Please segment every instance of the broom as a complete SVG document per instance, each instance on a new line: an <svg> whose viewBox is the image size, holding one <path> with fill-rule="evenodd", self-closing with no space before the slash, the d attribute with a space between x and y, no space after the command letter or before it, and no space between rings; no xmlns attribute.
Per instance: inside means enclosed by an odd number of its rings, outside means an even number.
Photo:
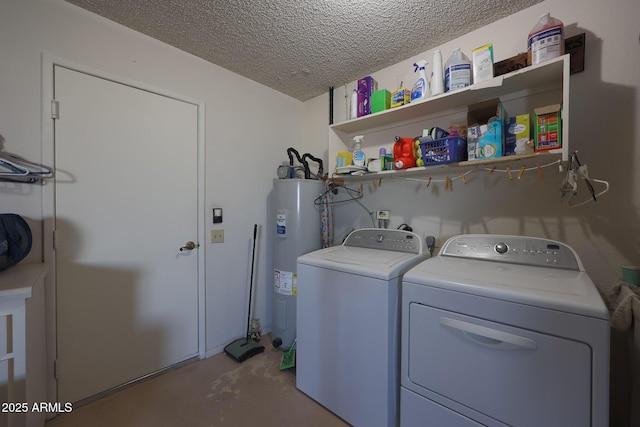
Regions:
<svg viewBox="0 0 640 427"><path fill-rule="evenodd" d="M254 268L255 253L257 230L258 225L254 223L253 240L253 245L250 280L249 295L249 304L247 312L247 328L245 337L234 341L226 346L223 352L237 361L242 362L247 359L264 351L265 347L253 341L250 337L250 328L251 306L253 282Z"/></svg>

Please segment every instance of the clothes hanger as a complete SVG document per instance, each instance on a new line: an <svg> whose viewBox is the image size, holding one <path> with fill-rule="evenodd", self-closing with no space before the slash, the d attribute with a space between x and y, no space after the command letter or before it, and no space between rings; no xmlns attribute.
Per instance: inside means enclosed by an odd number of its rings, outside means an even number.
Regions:
<svg viewBox="0 0 640 427"><path fill-rule="evenodd" d="M30 171L25 167L14 162L6 158L0 153L0 165L5 169L0 171L0 175L5 176L24 176L29 175Z"/></svg>
<svg viewBox="0 0 640 427"><path fill-rule="evenodd" d="M593 202L597 201L597 198L609 191L609 184L607 181L588 177L587 164L581 164L577 156L578 151L574 151L569 160L567 174L562 183L561 188L561 204L566 198L567 206L574 208L581 206L593 201ZM582 178L585 182L590 193L591 198L578 203L574 202L573 198L577 196L578 178ZM598 193L596 193L593 183L604 185L604 189ZM574 161L577 165L577 167L573 166Z"/></svg>
<svg viewBox="0 0 640 427"><path fill-rule="evenodd" d="M6 152L0 151L0 181L31 183L35 183L44 178L51 178L53 175L53 170L47 167L27 160L19 156Z"/></svg>
<svg viewBox="0 0 640 427"><path fill-rule="evenodd" d="M323 199L324 196L330 193L337 194L339 188L343 188L350 197L349 199L328 202L332 204L337 204L341 203L348 202L362 198L364 194L362 190L363 189L355 190L344 185L331 182L327 190L318 196L314 201L314 205L319 206L326 203Z"/></svg>

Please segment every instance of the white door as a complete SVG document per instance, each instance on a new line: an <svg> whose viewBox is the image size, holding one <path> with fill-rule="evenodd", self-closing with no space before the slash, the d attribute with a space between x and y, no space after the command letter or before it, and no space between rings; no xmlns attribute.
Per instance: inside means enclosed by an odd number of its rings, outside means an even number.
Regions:
<svg viewBox="0 0 640 427"><path fill-rule="evenodd" d="M189 241L197 242L197 160L198 106L158 94L55 65L54 72L55 97L59 105L59 117L55 122L55 248L57 297L57 357L58 401L76 402L198 355L198 250L179 250Z"/></svg>

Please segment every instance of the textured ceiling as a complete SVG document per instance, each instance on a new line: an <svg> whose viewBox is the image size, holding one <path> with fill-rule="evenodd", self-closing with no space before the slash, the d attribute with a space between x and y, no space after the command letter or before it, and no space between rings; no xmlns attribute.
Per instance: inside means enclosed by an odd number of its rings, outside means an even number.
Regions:
<svg viewBox="0 0 640 427"><path fill-rule="evenodd" d="M337 87L411 57L537 3L542 0L66 0L71 3L147 35L300 100L305 101L327 91L330 86Z"/></svg>

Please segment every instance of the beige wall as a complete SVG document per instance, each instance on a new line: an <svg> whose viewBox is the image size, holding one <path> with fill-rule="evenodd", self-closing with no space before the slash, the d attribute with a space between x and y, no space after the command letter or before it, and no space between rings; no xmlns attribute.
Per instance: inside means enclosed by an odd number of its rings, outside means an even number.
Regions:
<svg viewBox="0 0 640 427"><path fill-rule="evenodd" d="M631 0L614 2L549 0L440 46L444 62L455 47L460 47L468 56L473 48L489 43L493 43L495 60L499 61L526 51L526 36L540 16L547 11L564 22L567 37L586 32L586 70L571 77L570 109L571 113L570 150L578 150L581 162L588 164L590 177L608 180L612 189L596 202L574 209L561 205L559 188L563 175L555 168L545 170L545 179L541 181L533 177L519 181L493 180L477 177L466 186L457 181L453 193L431 191L416 183L407 182L385 185L373 193L365 182L366 197L361 201L371 210L391 209L393 227L406 221L422 234L436 236L439 244L452 235L471 232L521 234L547 237L567 242L577 250L595 283L603 289L620 279L620 265L640 263L639 207L640 203L640 170L637 166L640 158L640 91L637 18L640 14L640 3ZM430 60L434 51L430 50L383 70L371 72L381 87L393 90L402 79L408 87L414 83L412 63L419 59ZM355 203L336 206L337 237L354 227L372 225L365 210ZM328 96L323 95L305 104L305 122L326 123ZM335 117L337 122L345 120L344 85L335 90ZM317 134L309 135L305 129L305 150L322 150L327 143L328 132L320 142ZM584 196L589 193L581 181L578 191ZM355 87L355 82L348 82L347 94Z"/></svg>
<svg viewBox="0 0 640 427"><path fill-rule="evenodd" d="M267 234L267 212L276 166L286 158L286 147L299 147L302 129L301 102L174 48L80 9L61 0L3 0L0 4L0 133L4 141L2 149L37 162L41 161L41 147L52 141L41 141L41 59L43 54L143 85L205 102L206 172L204 212L207 220L201 238L206 255L206 348L209 353L220 351L224 345L242 335L246 316L246 290L248 286L253 223L263 226L257 251L259 255L256 267L257 317L270 321L271 260ZM39 261L43 257L41 220L53 215L42 202L43 191L51 191L51 186L0 184L0 212L15 212L27 217L34 233L34 247L28 260ZM207 245L208 230L213 228L211 208L215 206L224 208L225 244Z"/></svg>
<svg viewBox="0 0 640 427"><path fill-rule="evenodd" d="M365 206L351 202L335 206L336 242L354 227L372 226L367 211L390 208L392 228L406 222L422 235L435 235L439 246L450 236L465 233L491 233L541 236L566 242L577 251L594 283L604 292L621 279L620 267L627 264L640 265L640 110L640 66L638 17L640 13L640 2L633 0L615 0L608 2L596 0L548 0L440 46L444 62L456 46L468 54L475 48L491 42L494 47L494 59L500 61L525 51L527 34L542 13L549 12L564 22L566 37L586 33L585 71L570 77L570 149L579 151L580 160L588 165L590 177L607 180L612 188L596 202L575 209L560 204L560 185L564 175L555 168L546 168L544 181L528 175L521 180L510 181L503 176L490 178L476 173L466 186L457 179L453 193L444 191L442 185L426 189L424 183L408 182L386 183L375 191L369 182L364 182L365 197L359 201ZM630 363L627 351L627 336L612 329L611 425L628 425L629 408L638 406L640 402L631 402ZM328 146L328 131L311 125L327 123L328 94L305 103L304 150L321 152ZM380 87L394 90L402 79L409 86L413 84L412 63L419 59L431 60L432 49L381 71L370 70ZM345 88L337 86L334 94L336 123L345 119ZM588 198L589 192L581 181L578 190L582 198ZM347 82L347 94L355 87L355 82Z"/></svg>
<svg viewBox="0 0 640 427"><path fill-rule="evenodd" d="M45 54L205 102L206 163L205 206L208 234L211 220L210 207L219 206L225 209L225 245L205 245L206 256L207 350L214 353L242 333L252 223L262 224L257 271L257 313L268 330L270 319L271 262L267 230L271 188L276 165L286 159L286 147L294 147L327 159L328 94L322 95L304 104L230 72L58 0L3 0L0 4L0 126L2 149L40 162L42 146L51 142L41 140L41 54ZM526 35L541 14L548 11L565 22L568 36L587 33L586 71L571 77L571 148L579 150L581 160L589 165L590 176L609 180L612 190L595 203L574 210L558 204L561 175L548 170L543 181L529 179L518 182L478 178L466 186L457 183L453 193L426 191L422 184L402 183L388 184L361 200L370 209L392 209L392 227L407 221L420 233L435 235L440 243L453 234L476 232L527 234L559 239L572 245L579 253L591 277L603 288L619 279L620 264L640 264L639 212L640 196L640 125L638 33L637 27L640 5L636 0L588 1L550 0L440 46L445 59L455 46L468 53L477 46L493 42L497 61L526 50ZM37 261L42 258L41 220L52 215L42 204L43 189L38 186L0 184L0 212L16 212L26 216L34 230L35 244L29 260ZM399 80L412 81L412 63L419 58L431 59L431 50L383 70L371 72L382 87L395 88ZM343 204L336 207L337 231L344 234L352 227L371 225L368 216L359 204ZM337 123L345 117L344 87L336 86L334 116ZM347 91L352 89L355 82L348 82ZM250 122L253 133L245 132Z"/></svg>

